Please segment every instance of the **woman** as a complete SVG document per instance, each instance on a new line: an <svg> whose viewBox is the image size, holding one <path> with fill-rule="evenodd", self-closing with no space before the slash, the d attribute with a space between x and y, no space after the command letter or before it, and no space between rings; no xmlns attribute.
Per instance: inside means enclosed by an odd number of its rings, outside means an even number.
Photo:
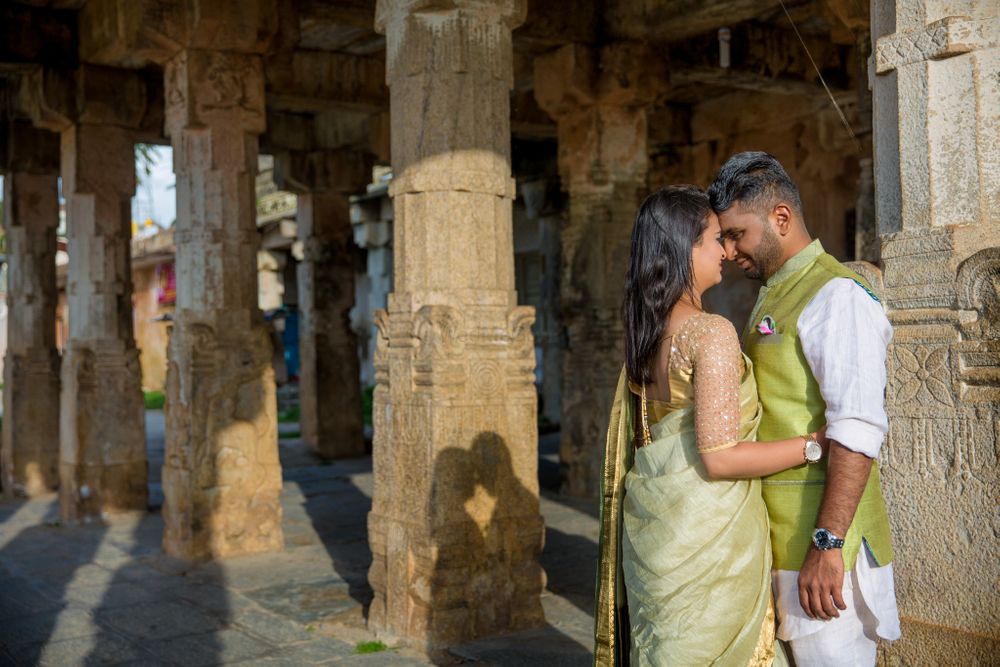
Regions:
<svg viewBox="0 0 1000 667"><path fill-rule="evenodd" d="M766 510L760 492L759 477L806 463L805 442L818 434L765 443L753 441L760 415L751 362L742 354L734 327L725 319L702 311L702 293L721 281L724 254L719 223L704 193L691 186L671 186L649 196L640 208L633 230L623 309L626 361L612 411L602 476L601 549L595 636L596 665L786 665L785 657L774 639L774 615L770 590L771 559Z"/></svg>

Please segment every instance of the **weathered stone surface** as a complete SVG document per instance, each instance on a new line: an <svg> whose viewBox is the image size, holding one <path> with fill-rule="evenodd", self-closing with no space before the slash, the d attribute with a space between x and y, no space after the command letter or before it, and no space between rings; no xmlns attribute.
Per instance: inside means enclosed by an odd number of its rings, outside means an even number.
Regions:
<svg viewBox="0 0 1000 667"><path fill-rule="evenodd" d="M310 112L335 109L375 112L383 110L388 106L388 91L385 84L385 61L377 56L358 56L322 51L298 51L282 53L267 58L265 65L269 106L276 109L291 109Z"/></svg>
<svg viewBox="0 0 1000 667"><path fill-rule="evenodd" d="M133 141L129 130L103 125L74 124L61 133L63 193L66 199L69 264L68 287L70 338L63 352L60 412L60 507L65 520L87 520L107 512L145 509L147 496L143 406L138 359L133 336L131 267L130 262L130 200L135 188Z"/></svg>
<svg viewBox="0 0 1000 667"><path fill-rule="evenodd" d="M176 246L177 302L168 355L166 460L163 468L165 551L189 560L282 549L280 492L281 472L277 454L276 403L270 336L257 305L257 233L255 224L254 181L257 165L257 137L264 129L263 76L259 57L231 52L184 50L166 64L167 131L172 141L177 182L177 220L174 237Z"/></svg>
<svg viewBox="0 0 1000 667"><path fill-rule="evenodd" d="M350 312L355 300L355 270L357 249L353 242L349 195L361 189L371 179L371 157L365 153L324 151L311 153L283 153L276 159L276 177L280 187L299 192L296 218L298 239L303 244L303 258L298 264L300 368L300 424L302 437L320 457L330 459L365 455L357 338L351 327Z"/></svg>
<svg viewBox="0 0 1000 667"><path fill-rule="evenodd" d="M395 281L387 312L379 313L374 418L375 489L368 527L373 559L368 578L374 592L369 627L431 647L543 622L539 596L545 580L538 562L543 530L538 511L536 401L533 379L532 309L517 306L513 273L509 117L509 92L512 81L511 31L525 16L524 2L378 2L375 26L386 35L392 121Z"/></svg>
<svg viewBox="0 0 1000 667"><path fill-rule="evenodd" d="M184 48L215 49L220 51L262 53L268 48L278 27L278 13L277 0L257 0L235 3L186 0L167 2L160 0L88 0L79 13L80 58L88 62L122 67L137 68L151 63L164 64Z"/></svg>
<svg viewBox="0 0 1000 667"><path fill-rule="evenodd" d="M623 356L620 306L632 224L641 196L645 193L648 167L647 142L647 108L666 90L666 75L662 63L637 44L616 44L598 51L572 44L536 60L536 96L541 106L557 119L559 128L559 168L563 187L569 194L569 222L562 231L562 274L560 284L560 307L567 337L562 373L561 460L564 493L591 498L598 494L601 445Z"/></svg>
<svg viewBox="0 0 1000 667"><path fill-rule="evenodd" d="M59 485L59 356L55 343L56 278L55 272L56 228L59 223L57 173L39 174L8 171L4 179L4 228L7 266L7 347L4 359L4 405L2 443L0 447L0 462L4 495L34 495L51 491ZM53 134L20 129L58 156L58 138Z"/></svg>
<svg viewBox="0 0 1000 667"><path fill-rule="evenodd" d="M1000 95L995 80L982 74L1000 66L1000 47L975 29L965 34L967 26L998 25L997 7L989 2L967 3L963 16L943 16L941 2L893 3L873 10L872 34L877 40L874 84L878 219L884 269L884 293L895 333L889 356L889 440L883 450L884 482L898 557L895 570L904 637L881 655L886 664L932 664L959 656L968 661L1000 651L1000 612L996 604L995 584L1000 574L995 522L1000 413L1000 345L999 249L1000 151L994 138L1000 134Z"/></svg>

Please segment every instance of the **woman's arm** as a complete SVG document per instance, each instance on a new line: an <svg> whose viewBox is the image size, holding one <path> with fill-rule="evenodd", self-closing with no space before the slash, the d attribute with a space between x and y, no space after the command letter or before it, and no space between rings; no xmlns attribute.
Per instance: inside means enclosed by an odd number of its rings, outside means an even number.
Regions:
<svg viewBox="0 0 1000 667"><path fill-rule="evenodd" d="M748 478L765 476L806 463L804 455L805 441L803 436L768 442L740 441L740 382L743 369L743 359L735 329L729 322L720 316L701 317L690 330L686 340L679 344L679 349L691 362L694 395L695 427L697 446L708 476L712 479ZM822 444L825 428L820 431L809 435Z"/></svg>
<svg viewBox="0 0 1000 667"><path fill-rule="evenodd" d="M790 439L764 442L744 441L723 449L709 452L701 451L700 456L710 479L735 479L761 477L779 472L805 463L805 436L799 436ZM808 435L823 446L825 456L826 446L824 437L825 427L821 431Z"/></svg>

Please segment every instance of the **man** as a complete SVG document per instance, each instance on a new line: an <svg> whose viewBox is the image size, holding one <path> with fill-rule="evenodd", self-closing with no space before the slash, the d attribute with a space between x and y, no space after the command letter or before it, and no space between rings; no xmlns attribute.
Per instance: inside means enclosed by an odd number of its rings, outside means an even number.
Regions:
<svg viewBox="0 0 1000 667"><path fill-rule="evenodd" d="M778 619L778 637L789 643L797 665L874 665L877 635L891 641L900 636L892 572L892 549L876 459L889 425L884 409L885 360L892 329L877 298L860 278L823 250L806 229L798 190L776 158L763 152L743 152L728 159L707 193L720 221L728 259L739 264L747 276L764 282L741 341L753 362L762 406L759 440L779 440L814 431L827 423L828 457L815 464L806 464L763 479L762 488L770 519L774 564L773 581Z"/></svg>

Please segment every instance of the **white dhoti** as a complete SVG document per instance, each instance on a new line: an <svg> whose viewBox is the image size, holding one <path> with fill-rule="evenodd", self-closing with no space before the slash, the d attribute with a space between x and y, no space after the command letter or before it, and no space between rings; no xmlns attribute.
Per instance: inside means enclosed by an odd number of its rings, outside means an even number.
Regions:
<svg viewBox="0 0 1000 667"><path fill-rule="evenodd" d="M798 571L776 570L772 576L778 622L777 637L788 643L798 667L857 665L875 665L877 637L892 641L900 637L900 626L893 583L892 564L877 566L866 547L860 550L854 569L845 573L842 596L848 608L839 612L839 617L828 621L809 618L801 607L798 591Z"/></svg>

